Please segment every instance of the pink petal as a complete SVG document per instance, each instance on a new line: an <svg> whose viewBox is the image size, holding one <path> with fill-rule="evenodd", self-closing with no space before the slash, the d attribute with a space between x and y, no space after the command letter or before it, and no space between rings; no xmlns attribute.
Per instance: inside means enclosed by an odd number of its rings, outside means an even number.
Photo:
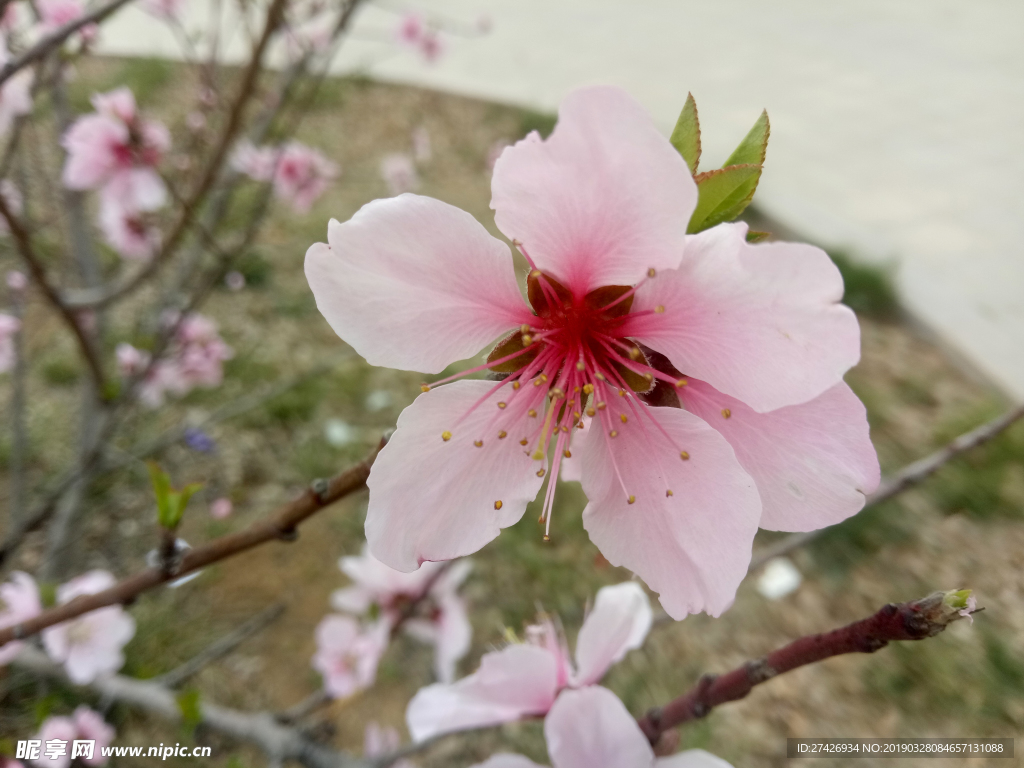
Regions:
<svg viewBox="0 0 1024 768"><path fill-rule="evenodd" d="M636 582L625 582L617 585L605 587L598 591L594 607L584 622L577 639L576 650L576 673L572 681L573 686L584 686L598 683L610 666L623 658L627 652L640 647L646 637L652 622L652 612L649 600L641 585Z"/></svg>
<svg viewBox="0 0 1024 768"><path fill-rule="evenodd" d="M548 749L554 768L650 768L654 761L653 751L635 720L615 694L599 685L579 690L566 690L561 693L545 720L545 733Z"/></svg>
<svg viewBox="0 0 1024 768"><path fill-rule="evenodd" d="M648 412L671 438L672 443L645 418L621 425L618 436L611 440L596 422L580 447L584 491L590 501L583 514L584 524L595 544L612 564L624 566L638 574L660 597L663 607L675 619L703 610L717 616L729 606L747 569L762 507L753 481L740 465L727 441L700 418L676 408L650 408ZM630 505L613 469L612 458L616 461L629 494L635 495L635 503ZM683 449L689 458L681 459Z"/></svg>
<svg viewBox="0 0 1024 768"><path fill-rule="evenodd" d="M327 234L330 245L314 244L306 253L305 271L319 308L337 334L373 365L437 374L453 362L472 356L506 331L532 318L517 286L509 248L492 236L468 213L434 199L409 194L369 203L344 225L332 220Z"/></svg>
<svg viewBox="0 0 1024 768"><path fill-rule="evenodd" d="M872 445L864 406L846 383L837 384L810 402L759 414L737 400L722 394L706 383L691 378L688 385L677 390L685 407L708 422L730 442L741 465L755 480L763 506L760 527L772 530L809 531L837 523L858 512L865 505L865 495L875 490L879 484L880 472L877 455Z"/></svg>
<svg viewBox="0 0 1024 768"><path fill-rule="evenodd" d="M457 663L470 649L472 637L472 629L465 603L460 597L452 595L439 602L440 615L437 621L437 634L435 652L435 674L441 683L450 683L454 681Z"/></svg>
<svg viewBox="0 0 1024 768"><path fill-rule="evenodd" d="M545 714L555 700L556 688L555 660L547 651L526 644L516 644L483 656L478 671L451 685L435 684L423 688L414 696L407 709L407 725L414 741L419 742L439 734L512 722L525 716Z"/></svg>
<svg viewBox="0 0 1024 768"><path fill-rule="evenodd" d="M728 762L712 754L700 749L690 749L669 757L656 759L653 765L657 768L733 768Z"/></svg>
<svg viewBox="0 0 1024 768"><path fill-rule="evenodd" d="M370 496L365 529L370 551L387 566L407 572L415 570L425 560L449 560L477 551L522 517L527 504L535 497L544 479L536 476L534 463L514 438L499 440L491 423L498 412L493 402L486 402L459 424L455 422L494 386L493 382L464 379L424 393L399 416L397 430L375 461L368 480ZM444 431L450 431L451 439L441 440ZM480 438L483 447L473 445Z"/></svg>
<svg viewBox="0 0 1024 768"><path fill-rule="evenodd" d="M624 325L623 334L634 337L667 356L678 370L700 379L762 412L809 401L840 382L844 373L859 360L859 327L853 311L840 304L844 287L840 273L824 251L809 245L789 243L746 244L746 224L723 224L687 239L686 253L678 270L662 272L639 289L632 307L633 318ZM665 311L636 317L636 313L655 310L660 305Z"/></svg>
<svg viewBox="0 0 1024 768"><path fill-rule="evenodd" d="M500 753L494 755L483 763L476 764L470 768L545 768L521 755L505 753Z"/></svg>
<svg viewBox="0 0 1024 768"><path fill-rule="evenodd" d="M504 151L494 166L491 205L498 228L510 239L521 241L538 268L545 270L579 295L599 286L635 284L649 268L666 269L677 267L682 256L686 225L697 201L697 190L686 163L654 125L646 111L624 91L610 87L593 87L576 90L563 100L555 130L545 142L533 134Z"/></svg>

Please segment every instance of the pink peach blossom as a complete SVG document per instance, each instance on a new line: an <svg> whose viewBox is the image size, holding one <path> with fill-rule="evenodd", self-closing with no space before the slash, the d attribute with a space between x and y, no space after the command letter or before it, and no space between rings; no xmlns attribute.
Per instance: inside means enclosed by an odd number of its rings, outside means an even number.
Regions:
<svg viewBox="0 0 1024 768"><path fill-rule="evenodd" d="M32 67L26 67L13 75L0 86L0 137L7 135L17 118L32 113L32 96L31 92L34 76ZM10 58L4 37L0 34L0 68L9 62ZM13 2L9 8L13 7Z"/></svg>
<svg viewBox="0 0 1024 768"><path fill-rule="evenodd" d="M141 8L148 13L159 18L171 20L179 18L185 5L185 0L143 0L140 4Z"/></svg>
<svg viewBox="0 0 1024 768"><path fill-rule="evenodd" d="M405 608L414 601L424 600L423 610L402 623L402 630L419 640L435 647L435 673L441 682L451 682L454 678L456 664L470 649L472 629L464 602L457 591L472 567L468 561L460 561L446 568L442 563L424 563L416 572L404 573L390 568L373 557L364 547L363 555L342 557L339 562L340 569L353 580L353 585L336 591L332 596L332 606L338 610L360 615L375 611L390 628L397 626Z"/></svg>
<svg viewBox="0 0 1024 768"><path fill-rule="evenodd" d="M398 732L394 727L381 726L375 722L371 722L366 725L364 733L364 757L382 757L397 751L401 743ZM415 768L414 764L407 760L401 759L390 764L390 768Z"/></svg>
<svg viewBox="0 0 1024 768"><path fill-rule="evenodd" d="M124 664L123 648L135 634L135 620L119 606L107 606L45 629L42 634L44 648L52 660L63 665L70 680L79 685L88 684L98 677L117 672ZM57 589L58 604L65 604L80 595L97 593L114 585L116 581L110 573L99 569L78 576Z"/></svg>
<svg viewBox="0 0 1024 768"><path fill-rule="evenodd" d="M317 650L311 665L322 674L326 692L333 697L344 698L371 686L375 680L378 663L387 647L390 631L386 622L380 622L364 627L348 616L329 615L321 621L316 630Z"/></svg>
<svg viewBox="0 0 1024 768"><path fill-rule="evenodd" d="M599 590L592 613L585 620L578 637L574 664L563 634L551 619L544 618L541 624L528 628L525 642L483 656L479 670L451 685L437 684L421 688L407 708L407 725L416 742L444 733L493 725L547 713L563 690L590 686L599 682L611 665L622 659L628 651L641 646L652 624L652 612L648 598L637 582L626 582Z"/></svg>
<svg viewBox="0 0 1024 768"><path fill-rule="evenodd" d="M290 203L295 212L306 213L339 173L339 167L316 150L294 141L286 144L277 159L274 174L274 192L277 197Z"/></svg>
<svg viewBox="0 0 1024 768"><path fill-rule="evenodd" d="M272 180L277 160L277 151L271 147L256 147L250 140L243 140L237 144L230 158L230 164L232 169L249 177L256 181L265 182Z"/></svg>
<svg viewBox="0 0 1024 768"><path fill-rule="evenodd" d="M210 515L215 519L225 519L231 515L233 511L233 505L230 498L222 497L215 500L210 506Z"/></svg>
<svg viewBox="0 0 1024 768"><path fill-rule="evenodd" d="M426 25L425 21L421 15L415 12L407 12L402 17L396 31L396 37L399 43L412 47L414 47L419 44L426 30Z"/></svg>
<svg viewBox="0 0 1024 768"><path fill-rule="evenodd" d="M33 761L35 765L53 768L67 768L71 764L72 742L76 740L91 740L95 742L91 758L81 758L84 765L95 766L105 765L110 759L102 754L102 750L110 745L116 735L115 729L104 721L101 715L88 707L82 705L77 707L71 717L51 716L44 721L36 738L43 741L43 754L41 758ZM46 742L53 739L68 742L63 754L52 759L47 758L45 752Z"/></svg>
<svg viewBox="0 0 1024 768"><path fill-rule="evenodd" d="M7 372L14 367L16 360L15 336L21 327L21 323L19 319L11 315L0 313L0 374Z"/></svg>
<svg viewBox="0 0 1024 768"><path fill-rule="evenodd" d="M473 553L519 519L547 478L557 478L563 458L577 454L587 504L583 525L610 563L632 569L656 592L673 618L703 610L717 616L730 605L749 564L752 540L764 512L764 525L801 530L830 524L859 510L879 475L864 413L841 380L860 355L856 315L840 304L843 279L823 250L788 243L746 244L744 224L725 224L691 237L685 231L698 194L686 163L633 100L618 89L597 86L569 94L548 140L534 133L503 152L494 167L491 204L497 226L531 264L524 304L508 248L467 214L437 200L408 194L367 204L346 224L330 221L327 244L314 244L306 254L306 274L320 310L337 333L372 364L435 374L500 338L487 363L431 385L399 418L397 431L373 465L366 528L370 551L398 570ZM507 374L502 381L464 380L441 386L454 377L489 370ZM541 515L549 524L556 484L548 483ZM828 413L830 437L812 426Z"/></svg>
<svg viewBox="0 0 1024 768"><path fill-rule="evenodd" d="M420 182L413 159L410 155L403 153L392 153L382 158L380 165L380 174L386 185L391 196L413 191L419 187Z"/></svg>
<svg viewBox="0 0 1024 768"><path fill-rule="evenodd" d="M13 292L20 292L25 290L28 285L28 280L25 274L16 270L12 270L7 273L6 280L7 287ZM0 184L0 194L3 194L2 189L2 184Z"/></svg>
<svg viewBox="0 0 1024 768"><path fill-rule="evenodd" d="M0 585L0 629L6 629L39 615L42 609L38 588L33 578L25 572L16 571L11 574L9 581ZM17 656L24 643L16 640L0 646L0 666L6 665Z"/></svg>
<svg viewBox="0 0 1024 768"><path fill-rule="evenodd" d="M432 150L430 134L426 127L421 125L417 127L412 131L411 138L413 149L413 156L416 163L424 163L429 162L432 156Z"/></svg>
<svg viewBox="0 0 1024 768"><path fill-rule="evenodd" d="M604 688L596 686L586 689L567 692L558 698L544 722L544 732L553 768L732 768L729 763L703 750L693 748L668 757L656 757L648 741L634 719L615 694ZM498 754L471 768L544 768L523 756L505 753Z"/></svg>
<svg viewBox="0 0 1024 768"><path fill-rule="evenodd" d="M38 0L37 5L40 16L40 29L45 34L52 32L65 25L77 20L86 13L86 7L83 0ZM87 24L79 29L77 35L83 42L89 42L96 38L99 27L95 24Z"/></svg>
<svg viewBox="0 0 1024 768"><path fill-rule="evenodd" d="M115 174L101 189L99 223L107 243L124 258L135 260L148 260L160 249L161 235L150 214L164 205L166 198L166 190L160 177L150 168L132 168Z"/></svg>

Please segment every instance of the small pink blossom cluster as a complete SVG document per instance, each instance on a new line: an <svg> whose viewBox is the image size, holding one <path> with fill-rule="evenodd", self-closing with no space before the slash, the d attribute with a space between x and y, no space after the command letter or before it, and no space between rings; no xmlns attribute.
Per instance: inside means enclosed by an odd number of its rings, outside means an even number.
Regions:
<svg viewBox="0 0 1024 768"><path fill-rule="evenodd" d="M85 685L103 676L117 672L124 664L123 648L135 634L135 620L118 605L98 609L45 629L42 634L43 647L52 660L62 665L68 677L74 684ZM33 578L24 572L14 572L9 581L0 586L0 629L15 626L40 614L42 605L38 588ZM117 582L108 571L93 570L72 579L57 589L57 604L64 604L82 595L95 594L113 586ZM0 667L9 663L20 653L23 641L12 641L0 647Z"/></svg>
<svg viewBox="0 0 1024 768"><path fill-rule="evenodd" d="M236 148L232 156L231 165L234 170L260 182L272 182L275 196L291 205L297 213L307 213L340 172L339 166L324 156L321 152L293 140L280 148L266 146L258 148L249 141L243 141Z"/></svg>
<svg viewBox="0 0 1024 768"><path fill-rule="evenodd" d="M424 562L418 570L411 573L399 572L381 563L365 547L362 555L342 557L338 566L353 582L351 586L336 591L332 596L332 606L337 610L361 616L377 616L392 632L400 623L403 631L421 641L433 645L435 649L435 674L442 682L450 682L454 679L456 664L469 650L472 634L465 601L457 592L471 570L471 564L463 559L448 566L442 563ZM410 617L404 614L414 605L417 609Z"/></svg>
<svg viewBox="0 0 1024 768"><path fill-rule="evenodd" d="M40 16L39 30L43 35L48 34L67 24L75 21L85 14L87 9L84 0L39 0L36 4ZM83 44L92 42L98 34L98 24L91 23L84 26L78 31L77 35Z"/></svg>
<svg viewBox="0 0 1024 768"><path fill-rule="evenodd" d="M0 86L0 137L7 134L18 117L29 114L32 110L32 96L31 92L34 78L33 69L27 66L16 73ZM9 63L10 57L4 36L0 33L0 68ZM8 5L8 11L13 10L14 4Z"/></svg>
<svg viewBox="0 0 1024 768"><path fill-rule="evenodd" d="M41 757L33 761L35 765L47 768L69 768L72 761L72 745L75 740L90 740L95 742L90 757L81 757L81 762L88 766L101 766L107 764L110 759L102 754L102 750L111 744L116 734L115 729L104 721L99 713L83 705L76 708L71 716L51 716L44 721L36 738L43 742L44 750ZM57 740L67 743L62 753L48 753L54 755L50 758L45 749L47 742Z"/></svg>
<svg viewBox="0 0 1024 768"><path fill-rule="evenodd" d="M423 126L417 126L411 134L412 154L403 152L386 154L382 159L380 165L380 174L387 187L389 195L393 197L404 193L416 191L420 185L419 166L429 161L433 155L429 131Z"/></svg>
<svg viewBox="0 0 1024 768"><path fill-rule="evenodd" d="M418 52L427 63L433 64L438 60L443 52L443 45L439 34L436 28L428 23L421 14L414 12L408 12L400 19L396 32L396 38L399 44Z"/></svg>
<svg viewBox="0 0 1024 768"><path fill-rule="evenodd" d="M381 726L375 722L371 722L366 725L364 736L364 757L383 757L397 751L400 745L400 738L397 730L393 727ZM415 768L414 764L403 758L390 764L390 768Z"/></svg>
<svg viewBox="0 0 1024 768"><path fill-rule="evenodd" d="M152 257L160 244L160 233L152 221L152 213L164 205L167 198L166 188L156 168L170 147L170 134L162 123L142 118L139 114L134 96L128 88L123 87L107 93L94 95L92 101L96 112L78 118L67 131L62 142L67 154L63 175L63 185L74 190L100 190L99 224L107 242L124 258L145 260Z"/></svg>
<svg viewBox="0 0 1024 768"><path fill-rule="evenodd" d="M14 367L16 360L16 355L14 338L21 326L19 319L9 314L0 313L0 374L7 372Z"/></svg>
<svg viewBox="0 0 1024 768"><path fill-rule="evenodd" d="M150 367L150 354L127 343L118 344L116 354L119 371L123 377L136 376L149 369L140 385L139 398L147 407L156 408L163 404L168 394L179 397L198 387L212 389L223 382L223 362L233 357L233 350L221 339L215 322L200 314L191 314L182 319L177 328L165 357ZM170 314L164 320L169 324L177 323L177 318Z"/></svg>

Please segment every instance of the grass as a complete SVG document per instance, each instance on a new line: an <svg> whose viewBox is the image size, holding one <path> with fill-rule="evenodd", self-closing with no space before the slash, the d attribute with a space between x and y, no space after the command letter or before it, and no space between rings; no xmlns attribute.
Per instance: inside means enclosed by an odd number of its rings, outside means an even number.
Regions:
<svg viewBox="0 0 1024 768"><path fill-rule="evenodd" d="M845 290L843 302L859 314L885 320L895 319L899 310L899 301L890 270L876 265L860 263L841 251L831 251L829 255L839 269L844 281Z"/></svg>

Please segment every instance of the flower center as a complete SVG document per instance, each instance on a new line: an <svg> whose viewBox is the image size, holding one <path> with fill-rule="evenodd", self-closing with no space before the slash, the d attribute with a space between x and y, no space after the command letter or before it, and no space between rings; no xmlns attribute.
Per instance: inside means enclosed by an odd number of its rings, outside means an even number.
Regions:
<svg viewBox="0 0 1024 768"><path fill-rule="evenodd" d="M496 344L485 364L430 385L423 384L423 391L474 372L489 370L501 380L441 437L446 443L468 415L486 403L498 408L490 426L491 434L473 436L475 446L481 448L488 439L515 439L537 464L538 477L549 475L540 522L546 525L544 539L550 541L550 523L555 487L562 459L571 457L572 431L585 428L584 415L590 419L591 428L602 431L617 479L629 505L637 498L627 488L616 461L612 441L625 429L640 429L646 444L654 443L652 428L674 448L675 456L687 461L689 453L677 445L650 413L643 396L650 394L659 380L674 387L686 386L686 378L672 375L652 366L643 349L623 332L627 317L664 312L664 306L631 315L634 294L643 282L635 286L604 286L584 294L574 293L546 273L534 268L527 278L527 295L536 317ZM650 269L645 280L655 278L655 269ZM672 489L665 487L665 496L673 496ZM502 501L497 500L494 509L501 509Z"/></svg>

